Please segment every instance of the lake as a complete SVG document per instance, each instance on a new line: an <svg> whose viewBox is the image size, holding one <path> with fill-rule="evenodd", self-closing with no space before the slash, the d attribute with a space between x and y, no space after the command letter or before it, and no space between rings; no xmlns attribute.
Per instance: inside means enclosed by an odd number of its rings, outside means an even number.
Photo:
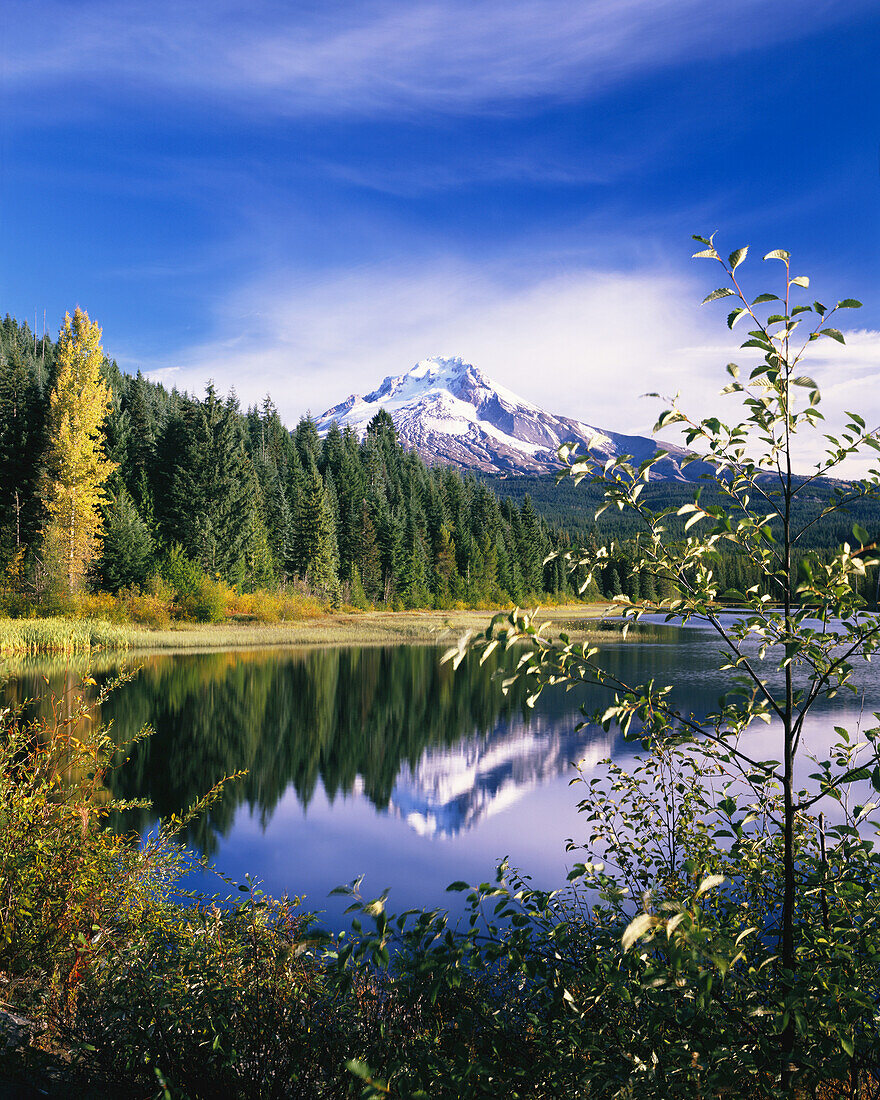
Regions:
<svg viewBox="0 0 880 1100"><path fill-rule="evenodd" d="M530 711L520 690L505 698L494 675L499 663L467 659L457 672L438 663L442 650L424 646L298 648L142 657L138 675L113 693L99 715L122 741L148 723L156 731L110 781L115 796L150 798L156 813L133 815L128 826L148 831L158 816L183 810L225 774L247 768L186 838L233 879L253 875L270 893L300 895L332 925L344 926L343 899L327 897L332 888L362 875L368 897L390 888L392 910L457 902L444 888L452 880L485 881L505 855L542 887L560 886L578 854L565 852L565 840L583 835L576 804L584 788L570 785L576 760L591 775L609 755L622 763L637 750L618 735L591 725L575 733L584 704L589 714L608 698L601 688L577 693L548 689ZM653 623L626 641L610 630L603 658L621 679L677 684L674 701L699 715L714 705L724 688L711 635L705 629ZM829 742L834 724L854 729L880 707L880 677L872 664L859 679L865 691L857 697L846 693L815 711L804 736L808 747L818 752ZM63 697L77 688L83 669L36 661L17 664L5 691L8 699ZM760 724L747 736L756 755L773 756L776 731ZM212 892L229 890L216 876L202 875L197 884ZM116 666L107 663L92 670L99 685L116 674Z"/></svg>

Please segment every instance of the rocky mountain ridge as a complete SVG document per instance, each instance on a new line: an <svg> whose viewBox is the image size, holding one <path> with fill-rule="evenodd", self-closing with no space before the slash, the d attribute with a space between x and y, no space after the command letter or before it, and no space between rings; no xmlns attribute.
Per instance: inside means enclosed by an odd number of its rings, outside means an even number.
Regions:
<svg viewBox="0 0 880 1100"><path fill-rule="evenodd" d="M560 467L557 450L564 443L580 443L601 461L629 453L637 463L661 450L668 452L652 471L652 478L691 481L698 471L682 468L687 450L646 437L611 432L570 417L549 413L488 378L481 370L459 357L435 357L422 360L402 375L386 377L378 389L364 396L355 394L325 412L316 422L323 435L335 421L340 427L352 427L362 439L371 420L383 408L391 416L403 445L416 449L429 464L448 464L498 475L550 472Z"/></svg>

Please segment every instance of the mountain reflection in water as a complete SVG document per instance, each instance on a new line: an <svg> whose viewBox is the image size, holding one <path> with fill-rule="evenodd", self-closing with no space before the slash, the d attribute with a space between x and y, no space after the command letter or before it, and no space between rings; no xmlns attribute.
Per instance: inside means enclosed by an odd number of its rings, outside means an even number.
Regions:
<svg viewBox="0 0 880 1100"><path fill-rule="evenodd" d="M581 700L573 693L553 699L545 695L536 711L528 709L521 686L505 696L495 675L501 661L469 658L456 670L439 664L439 650L426 647L397 646L229 652L146 658L136 677L111 694L98 715L121 743L146 724L155 729L152 737L136 746L129 761L110 780L116 797L149 799L155 811L127 824L146 829L155 818L183 810L226 774L244 769L249 774L231 784L186 838L206 853L214 850L217 835L226 834L243 802L267 824L283 795L292 788L301 806L308 808L319 782L329 800L352 792L402 817L421 835L450 836L470 828L537 785L568 770L580 757L607 755L611 742L597 730L574 733ZM22 699L48 692L41 674L35 669L18 673L13 694ZM75 673L50 670L48 693L69 694L79 683ZM94 673L100 685L113 676L115 668Z"/></svg>
<svg viewBox="0 0 880 1100"><path fill-rule="evenodd" d="M150 829L157 818L183 810L226 774L245 769L248 775L230 784L186 838L236 879L252 873L271 893L305 893L308 904L332 911L337 899L325 900L330 889L365 872L370 893L391 885L394 906L449 904L444 888L452 879L490 880L496 861L506 856L550 889L564 882L566 869L579 855L565 854L565 838L584 839L576 805L585 790L568 786L579 760L588 776L607 755L624 764L639 748L590 724L576 733L582 702L589 713L608 702L606 689L546 690L530 711L521 687L504 696L495 672L512 667L516 655L495 655L483 666L472 656L456 671L439 663L440 650L427 647L285 649L144 657L139 673L109 696L99 715L121 743L147 723L156 730L109 779L115 796L150 800L155 810L128 815L119 827ZM726 680L718 674L717 647L704 630L654 624L626 643L609 630L601 660L625 681L674 684L673 702L698 716L715 706ZM880 678L874 665L858 671L865 695L846 695L818 708L804 730L805 746L823 752L837 723L853 729L880 704ZM76 692L83 670L27 660L9 668L13 677L2 691L10 701L39 696L36 709L48 707L50 694L65 700ZM759 724L747 735L752 753L763 758L778 751L778 730ZM117 671L109 659L92 673L103 684Z"/></svg>
<svg viewBox="0 0 880 1100"><path fill-rule="evenodd" d="M545 689L534 710L527 707L525 686L517 683L505 697L496 672L513 668L518 654L496 654L482 666L473 654L456 670L439 662L440 649L416 646L275 649L145 657L135 677L110 694L97 716L121 743L147 724L156 732L135 747L128 762L111 777L112 790L118 798L148 798L154 810L126 823L144 830L158 817L184 810L227 774L245 769L248 775L230 784L186 839L208 854L228 831L243 803L266 825L281 799L292 789L301 808L308 809L319 783L330 802L349 793L368 800L376 809L398 815L422 836L454 836L518 801L525 793L562 775L572 776L572 762L594 763L612 752L612 738L593 725L575 733L584 702L589 710L604 704L607 691ZM657 676L680 663L680 646L622 642L611 633L606 654L613 668L634 680ZM81 676L68 667L23 664L5 691L12 698L71 695ZM116 666L92 671L100 686L116 674ZM680 643L681 630L668 628L657 635Z"/></svg>

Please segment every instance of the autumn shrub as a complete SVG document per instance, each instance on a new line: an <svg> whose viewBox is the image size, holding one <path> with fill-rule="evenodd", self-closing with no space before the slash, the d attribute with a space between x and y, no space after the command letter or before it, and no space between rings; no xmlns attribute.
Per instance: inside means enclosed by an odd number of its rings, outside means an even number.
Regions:
<svg viewBox="0 0 880 1100"><path fill-rule="evenodd" d="M229 614L253 621L263 623L278 622L281 617L279 593L258 590L253 592L245 593L233 593L228 609Z"/></svg>
<svg viewBox="0 0 880 1100"><path fill-rule="evenodd" d="M106 592L95 592L81 591L72 595L70 599L70 607L72 612L76 617L88 619L101 619L114 622L122 622L128 620L125 604L115 596Z"/></svg>
<svg viewBox="0 0 880 1100"><path fill-rule="evenodd" d="M105 786L107 771L118 750L104 730L94 730L89 709L81 694L74 699L55 700L50 714L26 721L21 713L8 709L0 714L0 967L28 1008L66 1010L75 1003L78 987L93 958L105 950L105 945L149 903L153 890L167 878L175 858L168 850L160 867L155 844L141 849L104 827L109 813L135 805L112 800Z"/></svg>
<svg viewBox="0 0 880 1100"><path fill-rule="evenodd" d="M124 607L126 620L139 625L155 628L167 627L171 620L171 600L162 598L149 592L143 592L136 588L119 591L118 598Z"/></svg>
<svg viewBox="0 0 880 1100"><path fill-rule="evenodd" d="M228 903L181 908L127 940L93 972L85 987L72 1034L95 1049L99 1064L121 1079L150 1081L151 1063L159 1067L174 1096L247 1098L346 1096L344 1060L357 1025L341 1005L336 1006L315 959L309 923L293 902L269 899L254 887Z"/></svg>
<svg viewBox="0 0 880 1100"><path fill-rule="evenodd" d="M185 875L200 862L173 839L186 821L212 801L216 788L183 819L171 819L143 841L108 828L109 817L146 804L113 799L106 784L121 747L91 721L92 707L76 692L32 721L10 708L0 712L0 972L6 1003L49 1025L51 1034L74 1051L86 1052L93 1071L108 1071L136 1095L149 1095L156 1083L154 1066L168 1079L175 1096L288 1096L293 1083L300 1082L299 1095L317 1095L315 1081L340 1076L347 1035L334 1021L311 948L319 941L295 901L268 899L253 885L225 900L200 898L185 890ZM98 693L99 706L113 685Z"/></svg>
<svg viewBox="0 0 880 1100"><path fill-rule="evenodd" d="M285 587L274 590L258 590L242 593L231 589L227 601L227 613L231 616L262 623L289 622L320 616L327 610L327 602L302 586L291 584Z"/></svg>

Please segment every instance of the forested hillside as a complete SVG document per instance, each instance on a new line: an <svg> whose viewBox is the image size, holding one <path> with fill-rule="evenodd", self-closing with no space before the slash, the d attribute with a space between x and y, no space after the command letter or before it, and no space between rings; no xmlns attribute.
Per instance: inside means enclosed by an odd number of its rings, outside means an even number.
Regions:
<svg viewBox="0 0 880 1100"><path fill-rule="evenodd" d="M543 563L549 553L567 541L537 515L530 501L502 500L483 483L449 468L428 469L419 456L400 447L390 416L377 414L363 443L350 431L331 430L323 440L308 417L289 432L268 396L260 407L242 411L234 393L220 396L211 385L201 399L122 372L105 357L100 372L111 394L98 445L113 467L101 495L99 549L91 561L85 579L94 588L112 592L162 581L178 593L195 592L208 577L247 591L295 583L334 602L419 607L525 599L574 591L559 562ZM7 315L0 328L0 566L7 590L40 602L66 578L47 558L52 472L66 461L51 433L51 406L59 375L58 345Z"/></svg>
<svg viewBox="0 0 880 1100"><path fill-rule="evenodd" d="M644 534L644 524L631 512L609 508L595 518L604 501L602 489L586 482L576 485L571 477L558 481L554 475L529 475L505 478L484 476L486 485L519 503L528 498L537 512L555 529L565 530L574 546L594 547L614 542L615 549L597 578L599 593L608 597L623 593L634 599L651 599L664 594L664 586L643 572L637 574L632 565L635 538ZM880 500L861 498L816 522L825 507L847 493L848 485L844 482L818 478L794 501L793 528L804 532L792 549L792 559L802 578L804 560L813 557L826 562L843 543L857 544L851 529L859 523L869 534L871 541L880 541ZM657 481L646 484L640 500L651 509L671 508L665 526L673 537L685 538L686 516L676 516L677 509L694 500L695 491L700 491L701 505L730 508L730 500L710 481L696 484L671 481ZM730 593L731 600L755 583L775 597L780 592L770 590L753 561L734 544L722 542L714 570L719 593ZM878 572L870 566L859 580L861 594L873 605L878 599ZM781 537L780 524L771 520L770 527L777 539ZM767 475L767 493L776 491L772 475Z"/></svg>

